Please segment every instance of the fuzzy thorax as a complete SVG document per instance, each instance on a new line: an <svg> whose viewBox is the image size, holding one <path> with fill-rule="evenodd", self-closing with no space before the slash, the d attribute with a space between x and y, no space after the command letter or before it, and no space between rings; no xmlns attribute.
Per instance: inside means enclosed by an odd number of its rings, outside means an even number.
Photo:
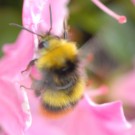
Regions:
<svg viewBox="0 0 135 135"><path fill-rule="evenodd" d="M48 68L48 69L53 68L59 68L63 67L64 63L65 65L67 60L68 60L73 62L76 58L78 52L77 49L76 44L73 42L68 41L63 39L58 39L54 38L56 39L52 39L48 41L48 46L49 44L48 48L46 48L42 49L39 53L40 56L39 59L38 59L36 64L37 68L41 69Z"/></svg>

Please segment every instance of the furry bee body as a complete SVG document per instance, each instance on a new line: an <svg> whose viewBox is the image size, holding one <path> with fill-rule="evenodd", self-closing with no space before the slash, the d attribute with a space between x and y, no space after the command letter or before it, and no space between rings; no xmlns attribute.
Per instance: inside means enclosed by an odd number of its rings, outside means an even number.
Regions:
<svg viewBox="0 0 135 135"><path fill-rule="evenodd" d="M40 49L39 53L39 57L36 62L36 66L39 70L41 74L41 80L35 81L33 83L33 88L35 92L40 94L41 96L41 102L44 109L49 112L60 112L64 110L64 111L72 108L79 100L82 96L84 87L84 83L83 80L78 71L78 66L79 62L78 57L78 51L75 43L62 39L53 38L49 40L48 41L47 45L48 44L47 48L44 48Z"/></svg>

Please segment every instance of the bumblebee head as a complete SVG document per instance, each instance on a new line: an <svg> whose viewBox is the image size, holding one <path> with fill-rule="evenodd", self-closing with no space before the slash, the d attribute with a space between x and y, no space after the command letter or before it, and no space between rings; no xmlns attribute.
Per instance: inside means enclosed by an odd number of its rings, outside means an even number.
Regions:
<svg viewBox="0 0 135 135"><path fill-rule="evenodd" d="M73 42L68 41L63 39L53 38L49 40L44 40L39 43L39 59L38 59L36 64L39 69L49 68L47 69L55 68L59 68L63 67L66 63L68 61L74 62L76 59L78 51L77 50L76 44Z"/></svg>

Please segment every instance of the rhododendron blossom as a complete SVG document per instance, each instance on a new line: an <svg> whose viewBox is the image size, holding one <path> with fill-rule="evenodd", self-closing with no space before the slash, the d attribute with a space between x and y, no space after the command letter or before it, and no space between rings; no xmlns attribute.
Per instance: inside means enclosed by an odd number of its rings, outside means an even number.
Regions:
<svg viewBox="0 0 135 135"><path fill-rule="evenodd" d="M23 30L20 34L16 42L12 45L8 46L8 45L4 46L5 55L0 63L1 70L0 71L0 80L1 84L0 89L0 106L1 104L0 113L0 127L2 131L10 135L24 135L22 134L31 135L44 135L42 134L52 135L56 134L57 135L129 135L129 131L131 126L126 120L123 113L122 106L120 102L115 102L98 105L90 100L89 94L85 93L83 97L75 107L75 108L66 114L54 119L46 116L43 109L41 109L41 105L39 100L34 94L33 90L26 90L27 92L30 105L30 109L32 116L32 124L31 122L31 118L28 106L27 96L25 92L20 87L22 81L24 81L26 86L31 82L26 79L30 77L28 76L24 77L21 73L27 66L28 64L33 58L35 54L35 44L33 34ZM58 35L58 36L62 34L63 27L63 23L65 18L66 12L66 7L67 0L52 1L54 0L24 0L23 11L23 23L25 27L39 34L45 34L50 28L50 20L49 5L51 6L52 12L53 27L51 33ZM29 129L26 128L30 125Z"/></svg>
<svg viewBox="0 0 135 135"><path fill-rule="evenodd" d="M11 135L23 135L24 130L26 130L31 124L31 117L29 109L29 105L27 97L26 92L20 89L20 85L18 84L19 74L23 67L23 65L26 65L28 61L26 60L30 58L30 57L32 50L31 45L32 47L32 37L29 33L25 32L22 32L19 37L17 41L14 44L10 45L5 45L3 49L5 53L5 56L1 59L0 64L1 69L0 74L0 122L0 126L1 128L0 133ZM22 51L23 53L25 55L22 55ZM25 46L24 50L22 47L24 47ZM22 60L26 59L25 60L25 61ZM4 69L3 67L4 65Z"/></svg>
<svg viewBox="0 0 135 135"><path fill-rule="evenodd" d="M32 123L31 127L27 130L26 129L25 134L31 135L46 134L50 135L57 134L62 135L71 134L76 135L80 134L80 135L84 134L87 135L91 134L93 135L97 134L106 135L110 134L111 135L117 135L121 134L123 135L127 135L127 131L129 130L130 126L125 119L123 113L121 104L118 102L111 103L99 105L97 105L91 101L87 95L85 96L73 110L64 116L60 117L61 118L54 119L47 117L43 114L40 108L40 103L38 99L38 98L33 95L34 94L32 90L28 90L28 95L30 103L30 107L32 115ZM18 72L19 73L15 72L12 73L12 69L7 68L8 74L2 75L5 80L1 82L5 85L2 88L2 85L0 91L5 90L6 95L2 96L7 102L16 104L17 102L16 109L12 106L8 106L8 103L6 109L0 109L2 110L5 117L2 116L1 123L2 127L4 127L4 129L12 134L11 132L18 134L22 134L17 132L16 128L17 126L21 126L21 123L16 123L19 125L13 125L14 129L9 125L8 124L8 119L3 119L8 117L6 112L10 109L12 110L22 108L21 98L20 97L22 96L20 87L16 87L17 80L17 78L19 82L20 76L20 75L16 78L16 76L21 72L18 70L23 68L22 64L18 64L17 68ZM19 55L20 57L20 52L22 52L25 50L26 53L22 54L22 57L21 62L25 64L26 59L30 59L30 55L28 50L31 49L33 50L33 45L30 45L30 47L23 46L21 41L27 36L28 38L29 33L25 32L22 32L17 41L20 41L18 45L12 46L6 46L7 53L3 59L2 63L6 63L6 59L9 67L12 67L18 59ZM11 115L10 113L12 121L14 122L16 117L21 117L18 119L25 118L26 117L22 117L21 113L17 113L16 110L14 115ZM8 79L11 79L11 73L15 75L16 80L11 81L9 86ZM11 91L13 95L13 96L14 97L9 100L9 91ZM14 57L14 61L13 63L9 63L10 59L11 57L11 62L12 61ZM18 94L18 97L14 96L15 94L15 90ZM32 42L31 37L30 40L27 40L29 45L31 39L31 44ZM7 124L5 129L3 122ZM19 101L14 103L14 100L18 100ZM3 103L2 100L3 98L2 98L0 103L4 104ZM13 47L15 49L9 49ZM13 56L16 55L16 57ZM24 124L23 121L22 124Z"/></svg>

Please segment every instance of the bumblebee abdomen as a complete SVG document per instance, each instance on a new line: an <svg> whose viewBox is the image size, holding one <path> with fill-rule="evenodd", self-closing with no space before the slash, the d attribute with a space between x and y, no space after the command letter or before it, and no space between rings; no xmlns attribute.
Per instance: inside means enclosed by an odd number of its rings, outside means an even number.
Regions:
<svg viewBox="0 0 135 135"><path fill-rule="evenodd" d="M43 106L47 111L54 112L58 112L64 110L66 110L73 107L80 99L82 97L84 88L84 83L82 79L79 79L78 83L77 81L76 83L71 90L62 90L62 89L58 91L53 90L49 89L46 89L46 90L43 95L42 94L41 101Z"/></svg>

